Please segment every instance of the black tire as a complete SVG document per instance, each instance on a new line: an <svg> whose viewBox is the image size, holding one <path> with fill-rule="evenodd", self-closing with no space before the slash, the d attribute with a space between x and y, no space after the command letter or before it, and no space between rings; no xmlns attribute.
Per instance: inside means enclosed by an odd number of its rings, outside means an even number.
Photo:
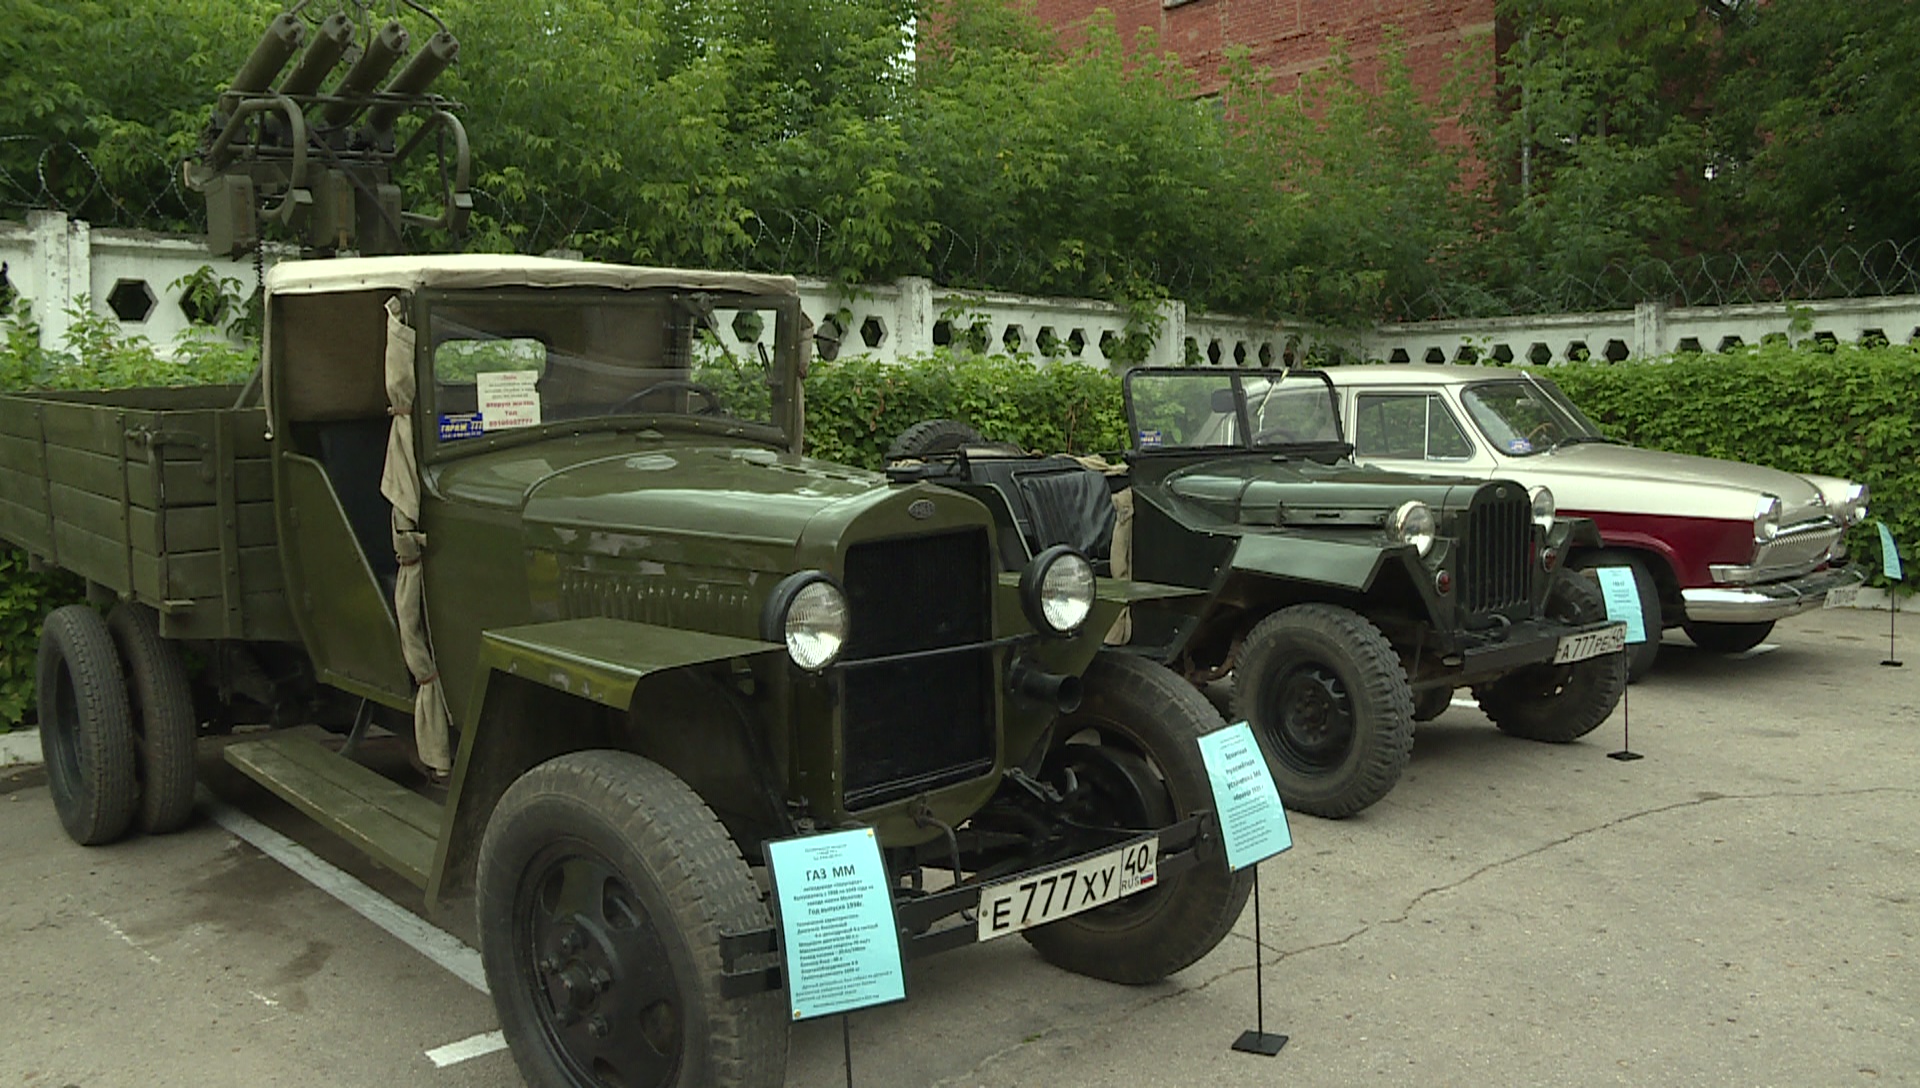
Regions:
<svg viewBox="0 0 1920 1088"><path fill-rule="evenodd" d="M1166 668L1141 657L1103 650L1084 673L1082 706L1059 721L1046 769L1050 775L1066 764L1076 767L1093 809L1121 826L1163 826L1179 816L1214 807L1210 784L1196 738L1222 726L1220 716L1198 691ZM1233 928L1252 889L1253 869L1230 870L1218 837L1198 847L1204 852L1197 866L1165 879L1160 886L1093 910L1022 933L1048 962L1082 975L1128 985L1151 984L1187 967L1213 950Z"/></svg>
<svg viewBox="0 0 1920 1088"><path fill-rule="evenodd" d="M1774 621L1742 623L1688 621L1684 625L1685 632L1698 647L1709 652L1721 654L1736 654L1750 650L1765 640L1774 628Z"/></svg>
<svg viewBox="0 0 1920 1088"><path fill-rule="evenodd" d="M137 803L137 779L127 691L107 624L86 605L68 605L49 614L43 626L36 664L39 720L51 794L62 825L72 839L82 845L98 845L116 840L128 829Z"/></svg>
<svg viewBox="0 0 1920 1088"><path fill-rule="evenodd" d="M1642 643L1629 643L1625 652L1628 662L1628 682L1638 682L1650 672L1658 655L1663 625L1658 585L1645 558L1628 551L1617 549L1603 549L1579 553L1572 557L1568 565L1573 570L1586 571L1602 567L1626 567L1632 570L1647 638Z"/></svg>
<svg viewBox="0 0 1920 1088"><path fill-rule="evenodd" d="M1568 665L1536 664L1472 688L1482 710L1505 733L1526 739L1554 743L1571 742L1599 727L1611 714L1624 692L1629 667L1625 652L1591 658ZM1567 570L1556 574L1547 602L1547 614L1554 618L1574 624L1606 619L1605 603L1597 586L1584 576Z"/></svg>
<svg viewBox="0 0 1920 1088"><path fill-rule="evenodd" d="M1451 705L1452 688L1438 687L1429 689L1413 697L1412 720L1417 723L1429 722L1439 717Z"/></svg>
<svg viewBox="0 0 1920 1088"><path fill-rule="evenodd" d="M478 857L477 904L483 965L507 1041L524 1080L534 1088L603 1086L776 1088L784 1082L787 1047L786 1011L779 990L730 999L720 993L720 934L769 927L768 907L741 854L713 813L683 781L653 762L626 752L586 751L560 756L536 767L511 784L489 820Z"/></svg>
<svg viewBox="0 0 1920 1088"><path fill-rule="evenodd" d="M956 452L963 446L980 443L983 438L976 429L961 421L951 419L937 418L914 423L896 437L886 453L887 461L917 460Z"/></svg>
<svg viewBox="0 0 1920 1088"><path fill-rule="evenodd" d="M1257 623L1242 644L1234 672L1234 715L1251 723L1266 748L1279 792L1289 809L1327 818L1342 818L1363 810L1387 794L1405 771L1413 745L1413 700L1403 667L1393 649L1376 625L1351 610L1328 604L1301 604L1275 612Z"/></svg>
<svg viewBox="0 0 1920 1088"><path fill-rule="evenodd" d="M177 831L191 818L194 804L195 754L198 725L189 675L176 645L161 638L155 613L145 607L124 602L113 609L107 621L128 686L139 798L134 815L134 827L152 835Z"/></svg>

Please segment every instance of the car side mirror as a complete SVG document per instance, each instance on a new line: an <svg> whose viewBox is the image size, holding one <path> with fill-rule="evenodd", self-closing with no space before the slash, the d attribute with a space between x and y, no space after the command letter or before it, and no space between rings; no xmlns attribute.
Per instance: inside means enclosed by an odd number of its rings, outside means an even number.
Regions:
<svg viewBox="0 0 1920 1088"><path fill-rule="evenodd" d="M1211 411L1218 414L1233 414L1236 410L1236 402L1233 389L1231 387L1214 390L1211 397Z"/></svg>

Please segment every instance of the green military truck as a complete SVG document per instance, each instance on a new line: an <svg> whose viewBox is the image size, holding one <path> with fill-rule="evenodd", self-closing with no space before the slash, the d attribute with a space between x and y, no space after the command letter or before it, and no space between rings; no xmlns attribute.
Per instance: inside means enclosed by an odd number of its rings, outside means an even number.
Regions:
<svg viewBox="0 0 1920 1088"><path fill-rule="evenodd" d="M306 726L226 737L224 758L421 888L434 910L473 895L487 975L513 1055L531 1084L774 1085L782 1083L788 1018L762 866L765 842L817 830L868 826L882 842L909 957L1018 930L1052 963L1118 983L1148 983L1211 951L1235 921L1252 885L1225 865L1195 738L1220 720L1192 686L1155 663L1102 649L1101 636L1125 607L1158 591L1096 576L1084 554L1058 547L1003 572L987 507L954 491L815 461L800 455L808 326L791 279L506 257L450 256L285 262L266 279L264 366L249 387L0 396L0 536L86 581L92 601L48 616L38 657L39 711L53 797L65 829L81 844L177 828L192 815L196 740L239 725ZM1158 879L1129 898L1028 896L1016 924L983 928L981 906L1074 865L1145 845ZM424 768L449 771L444 790L388 779L351 758L362 735L378 727L412 743Z"/></svg>

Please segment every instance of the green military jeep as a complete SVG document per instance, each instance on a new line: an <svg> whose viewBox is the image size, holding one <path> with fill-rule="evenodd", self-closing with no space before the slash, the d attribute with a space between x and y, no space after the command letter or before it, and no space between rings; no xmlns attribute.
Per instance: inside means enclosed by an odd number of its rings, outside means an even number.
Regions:
<svg viewBox="0 0 1920 1088"><path fill-rule="evenodd" d="M1059 547L1002 573L987 507L953 491L810 460L800 454L808 324L792 279L486 256L286 262L268 276L263 374L252 387L0 396L0 535L83 577L110 617L76 604L47 618L39 658L39 707L54 799L68 833L84 844L177 827L191 816L196 734L248 722L332 725L231 737L224 757L425 890L430 907L473 889L487 978L516 1061L534 1085L780 1085L788 1018L762 868L765 842L815 830L868 826L882 842L909 957L1018 930L1049 961L1101 979L1143 984L1187 967L1223 940L1252 886L1224 863L1196 739L1220 718L1189 684L1154 662L1101 648L1101 634L1127 606L1165 591L1097 577L1083 554ZM1158 879L1135 895L1046 896L985 926L978 905L1121 846L1154 859ZM405 788L350 758L380 726L450 773L445 792Z"/></svg>
<svg viewBox="0 0 1920 1088"><path fill-rule="evenodd" d="M896 478L942 481L996 508L1007 563L1067 540L1122 575L1209 591L1204 608L1176 599L1140 602L1113 637L1130 650L1166 662L1200 685L1231 677L1233 711L1263 738L1282 798L1295 810L1333 818L1357 813L1388 793L1409 762L1414 723L1439 716L1456 688L1471 688L1482 709L1505 733L1560 743L1585 735L1608 718L1625 688L1624 626L1609 622L1596 587L1559 564L1573 540L1595 540L1590 521L1555 518L1551 495L1506 482L1404 475L1357 468L1342 437L1333 391L1324 374L1308 371L1141 368L1123 383L1132 441L1127 472L1103 477L1066 457L1036 458L990 443L956 421L926 421L902 433L892 449ZM1125 485L1117 517L1108 484Z"/></svg>

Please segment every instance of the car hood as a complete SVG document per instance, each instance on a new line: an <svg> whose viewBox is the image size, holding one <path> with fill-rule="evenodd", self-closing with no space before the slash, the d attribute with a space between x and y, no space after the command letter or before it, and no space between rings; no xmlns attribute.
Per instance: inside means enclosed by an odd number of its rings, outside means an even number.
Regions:
<svg viewBox="0 0 1920 1088"><path fill-rule="evenodd" d="M1498 474L1550 487L1563 511L1616 511L1751 519L1760 495L1769 493L1781 499L1785 526L1827 516L1829 512L1820 490L1802 476L1772 468L1734 461L1650 450L1626 445L1590 443L1565 447L1530 457L1505 459Z"/></svg>
<svg viewBox="0 0 1920 1088"><path fill-rule="evenodd" d="M1163 488L1170 501L1201 520L1215 520L1247 526L1273 527L1283 512L1286 524L1305 527L1380 526L1386 514L1404 502L1418 499L1438 511L1453 505L1465 506L1483 481L1453 477L1418 476L1358 467L1346 462L1330 465L1309 461L1276 461L1265 455L1203 461L1177 470L1164 477Z"/></svg>

